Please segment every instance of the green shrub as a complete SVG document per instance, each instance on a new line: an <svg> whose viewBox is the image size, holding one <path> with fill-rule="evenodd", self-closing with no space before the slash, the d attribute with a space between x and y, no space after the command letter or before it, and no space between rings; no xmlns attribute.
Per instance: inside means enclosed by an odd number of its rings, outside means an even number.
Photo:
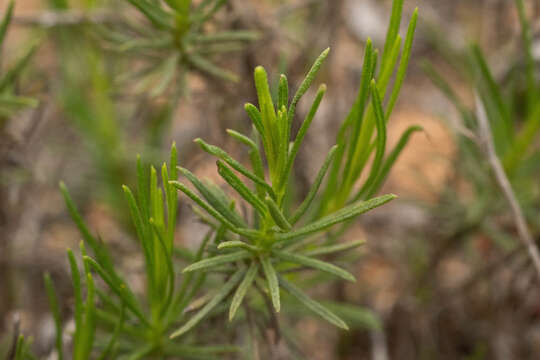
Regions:
<svg viewBox="0 0 540 360"><path fill-rule="evenodd" d="M141 295L132 290L126 277L115 268L113 257L99 237L92 235L75 206L64 184L60 186L69 211L83 238L81 245L82 275L73 252L68 250L75 301L75 328L70 345L74 359L125 357L131 359L179 357L189 359L223 358L229 352L243 352L248 359L258 346L259 341L254 329L262 325L273 330L277 340L281 335L290 343L294 336L290 325L277 318L276 313L282 311L291 319L310 311L343 330L353 326L378 328L378 319L367 310L348 304L314 300L302 289L305 285L324 284L339 279L355 281L354 276L328 258L346 262L351 250L363 244L362 240L337 244L337 236L328 233L338 225L343 226L364 213L395 199L393 194L374 197L399 154L417 127L412 127L405 132L395 149L386 156L386 124L397 99L408 63L417 15L415 10L410 24L401 61L397 64L402 41L398 34L403 0L396 0L379 72L376 65L378 53L368 39L359 95L341 129L337 144L330 149L305 199L297 206L285 200L295 185L291 177L296 157L326 91L326 85L320 85L310 109L296 134L292 133L297 104L310 87L329 53L329 48L319 56L291 99L285 74L280 77L276 102L272 98L265 69L259 66L254 70L254 81L259 105L246 104L245 109L254 124L252 137L228 129L228 134L247 148L251 166L247 167L223 150L200 139L194 140L204 151L216 157L218 173L231 189L225 192L219 185L200 179L184 167L177 167L177 150L173 144L169 164L161 166L161 183L154 167L147 167L138 158L136 192L123 185L123 190L144 260L145 290ZM194 202L194 211L210 230L195 252L174 243L178 204L178 189ZM49 276L44 275L57 333L56 351L61 359L65 349L58 299ZM218 342L231 342L230 336L246 322L248 327L249 345L244 348L228 345L209 345ZM393 88L385 102L386 91L394 71L397 75ZM187 179L196 191L176 179L179 174ZM369 171L363 184L356 184L363 170ZM263 343L270 343L267 332L261 332ZM305 279L304 270L312 270L315 276ZM366 162L372 155L375 160L368 170ZM324 183L326 187L321 197L316 196ZM238 204L243 204L247 210L240 214ZM360 192L353 193L354 185L360 185ZM178 283L179 266L183 269Z"/></svg>

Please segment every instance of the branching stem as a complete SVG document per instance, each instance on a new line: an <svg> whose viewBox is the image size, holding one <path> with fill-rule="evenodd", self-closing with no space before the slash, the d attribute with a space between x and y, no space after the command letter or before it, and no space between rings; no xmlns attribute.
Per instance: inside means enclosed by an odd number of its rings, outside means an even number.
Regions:
<svg viewBox="0 0 540 360"><path fill-rule="evenodd" d="M489 122L484 105L477 94L475 98L476 104L476 112L479 125L478 131L490 165L494 173L496 181L501 189L508 203L509 203L518 233L520 239L526 248L535 267L540 281L540 254L527 225L521 208L517 200L509 180L496 153Z"/></svg>

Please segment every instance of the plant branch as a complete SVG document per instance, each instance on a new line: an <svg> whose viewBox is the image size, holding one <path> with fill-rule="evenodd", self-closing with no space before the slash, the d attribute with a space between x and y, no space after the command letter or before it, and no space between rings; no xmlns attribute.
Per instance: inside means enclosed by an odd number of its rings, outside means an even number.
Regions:
<svg viewBox="0 0 540 360"><path fill-rule="evenodd" d="M12 344L11 344L9 352L6 358L6 359L11 360L16 358L15 355L17 351L17 343L19 338L20 332L20 317L19 313L15 313L13 321L13 327Z"/></svg>
<svg viewBox="0 0 540 360"><path fill-rule="evenodd" d="M478 129L480 137L484 146L489 163L494 173L497 182L510 206L517 230L520 239L525 246L540 278L540 254L527 225L523 214L519 204L516 198L510 182L496 153L490 127L485 108L477 94L475 97L477 118L479 125Z"/></svg>
<svg viewBox="0 0 540 360"><path fill-rule="evenodd" d="M119 17L116 15L109 12L97 11L93 12L69 11L58 12L56 11L46 11L36 15L15 16L12 23L23 26L34 26L48 28L59 26L89 24L96 24L115 23L119 22Z"/></svg>

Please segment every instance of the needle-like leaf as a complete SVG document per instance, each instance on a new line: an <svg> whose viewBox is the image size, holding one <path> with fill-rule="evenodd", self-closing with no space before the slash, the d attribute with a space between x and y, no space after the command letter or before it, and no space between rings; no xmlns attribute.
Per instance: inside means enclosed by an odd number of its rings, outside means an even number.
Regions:
<svg viewBox="0 0 540 360"><path fill-rule="evenodd" d="M259 134L262 138L264 144L266 144L265 130L264 126L262 122L262 116L260 112L253 104L247 103L243 106L246 112L252 121ZM265 149L266 147L268 145L265 145Z"/></svg>
<svg viewBox="0 0 540 360"><path fill-rule="evenodd" d="M315 256L333 254L339 252L343 252L360 246L365 244L365 240L359 240L355 241L331 245L323 246L319 246L304 253L303 254L310 257Z"/></svg>
<svg viewBox="0 0 540 360"><path fill-rule="evenodd" d="M171 14L164 10L156 3L152 3L146 0L128 0L131 4L141 11L156 27L163 29L169 29L173 30L172 25L172 18Z"/></svg>
<svg viewBox="0 0 540 360"><path fill-rule="evenodd" d="M324 230L338 223L342 223L370 210L382 205L396 198L396 195L392 194L388 194L365 201L361 201L354 203L339 210L318 220L299 229L282 234L277 234L276 237L277 241L285 241L295 239Z"/></svg>
<svg viewBox="0 0 540 360"><path fill-rule="evenodd" d="M169 183L186 194L189 197L198 205L211 215L213 217L219 221L224 225L230 230L238 234L243 235L250 238L257 236L256 232L251 230L237 227L232 223L224 217L211 206L203 200L192 191L183 184L177 181L170 181Z"/></svg>
<svg viewBox="0 0 540 360"><path fill-rule="evenodd" d="M290 223L293 225L302 217L309 208L312 203L332 160L333 160L337 149L338 149L338 145L334 145L330 150L321 168L318 173L316 178L309 191L308 194L304 200L298 207L293 214L290 219Z"/></svg>
<svg viewBox="0 0 540 360"><path fill-rule="evenodd" d="M290 253L285 251L273 250L272 253L282 260L302 265L308 267L312 268L331 274L335 275L349 281L355 282L356 280L354 276L350 273L336 266L326 262L319 260L311 258L307 256Z"/></svg>
<svg viewBox="0 0 540 360"><path fill-rule="evenodd" d="M259 248L242 241L226 241L221 243L216 247L219 249L241 248L248 250L255 251L260 251L261 249Z"/></svg>
<svg viewBox="0 0 540 360"><path fill-rule="evenodd" d="M384 49L383 54L383 59L388 59L387 55L390 51L391 48L394 43L395 39L398 35L399 30L401 22L403 7L404 0L395 0L393 3L391 16L386 36ZM383 60L383 65L384 67L385 60Z"/></svg>
<svg viewBox="0 0 540 360"><path fill-rule="evenodd" d="M3 44L7 30L12 18L14 7L14 0L10 0L4 16L1 23L0 24L0 46L3 45Z"/></svg>
<svg viewBox="0 0 540 360"><path fill-rule="evenodd" d="M412 134L419 131L423 130L422 126L413 125L408 128L401 136L398 143L392 151L385 160L383 165L380 171L371 188L366 195L366 197L371 197L380 187L384 181L393 165L407 144ZM361 196L360 192L353 200L355 201Z"/></svg>
<svg viewBox="0 0 540 360"><path fill-rule="evenodd" d="M258 266L257 262L252 262L242 281L238 287L234 295L230 306L229 313L229 321L232 321L247 292L254 280L257 275L258 270Z"/></svg>
<svg viewBox="0 0 540 360"><path fill-rule="evenodd" d="M225 162L230 166L257 184L258 184L265 188L269 195L275 198L275 194L271 186L269 185L262 179L247 169L241 164L228 155L226 152L218 147L206 143L201 139L199 138L193 141L198 144L207 152L219 158Z"/></svg>
<svg viewBox="0 0 540 360"><path fill-rule="evenodd" d="M384 155L386 147L386 127L382 102L377 86L374 79L371 84L373 113L375 114L375 121L377 129L377 136L375 141L376 149L375 155L368 179L367 179L359 192L361 197L363 195L370 189L375 180L376 180L383 162Z"/></svg>
<svg viewBox="0 0 540 360"><path fill-rule="evenodd" d="M246 259L252 256L249 252L241 250L230 254L223 255L219 255L202 260L192 264L185 268L182 273L190 272L198 270L206 270L210 268L214 267L228 263Z"/></svg>
<svg viewBox="0 0 540 360"><path fill-rule="evenodd" d="M130 311L140 319L143 324L150 326L150 325L140 309L134 295L124 283L119 283L110 277L104 269L93 259L87 256L83 256L83 260L89 264L99 275L117 296L120 297Z"/></svg>
<svg viewBox="0 0 540 360"><path fill-rule="evenodd" d="M12 84L13 81L17 76L26 66L38 48L38 44L33 44L26 52L21 58L17 60L17 61L0 79L0 92L4 90L8 85Z"/></svg>
<svg viewBox="0 0 540 360"><path fill-rule="evenodd" d="M221 161L217 160L218 172L227 183L236 190L239 195L250 204L258 211L260 215L264 217L267 211L267 209L263 201L259 199L257 195L253 192Z"/></svg>
<svg viewBox="0 0 540 360"><path fill-rule="evenodd" d="M286 280L280 276L279 281L280 285L288 292L301 302L304 305L320 316L327 321L344 330L348 330L348 326L343 320L319 303L312 299L301 290L291 283Z"/></svg>
<svg viewBox="0 0 540 360"><path fill-rule="evenodd" d="M280 312L280 297L279 286L276 272L269 258L265 256L261 256L260 259L267 282L271 297L272 303L276 312Z"/></svg>
<svg viewBox="0 0 540 360"><path fill-rule="evenodd" d="M56 346L58 359L61 360L63 359L63 345L62 326L61 322L60 311L57 297L55 289L51 279L49 273L45 273L44 276L45 287L47 292L49 303L50 308L53 315L54 322L56 335Z"/></svg>
<svg viewBox="0 0 540 360"><path fill-rule="evenodd" d="M240 281L245 272L245 269L239 269L218 291L214 297L196 314L188 320L188 322L181 327L170 335L170 338L174 338L179 336L187 332L197 325L203 318L225 298Z"/></svg>
<svg viewBox="0 0 540 360"><path fill-rule="evenodd" d="M222 200L220 197L216 196L214 192L187 169L178 166L178 169L195 187L212 207L216 210L231 223L238 227L244 228L247 226L241 216L235 211L230 208L230 201L227 202Z"/></svg>
<svg viewBox="0 0 540 360"><path fill-rule="evenodd" d="M278 89L278 109L280 109L283 107L288 107L288 84L287 77L283 74L281 74L280 77Z"/></svg>
<svg viewBox="0 0 540 360"><path fill-rule="evenodd" d="M418 9L416 8L413 13L409 25L399 66L397 72L393 90L389 100L385 116L387 121L390 116L396 103L402 86L405 78L406 73L409 63L417 22L418 16Z"/></svg>
<svg viewBox="0 0 540 360"><path fill-rule="evenodd" d="M296 107L298 102L308 89L319 71L322 65L326 59L331 48L327 48L322 52L316 60L308 72L305 78L299 87L294 96L291 102L288 113L289 129L290 134L291 125L296 111Z"/></svg>
<svg viewBox="0 0 540 360"><path fill-rule="evenodd" d="M281 187L285 186L289 175L298 152L309 127L316 113L324 95L326 91L326 85L322 84L319 88L317 94L308 114L306 118L302 124L300 129L293 143L292 148L288 157L286 167L281 176L278 186Z"/></svg>
<svg viewBox="0 0 540 360"><path fill-rule="evenodd" d="M269 197L268 196L265 200L269 210L269 212L271 216L274 221L281 229L286 230L290 230L291 226L277 204Z"/></svg>

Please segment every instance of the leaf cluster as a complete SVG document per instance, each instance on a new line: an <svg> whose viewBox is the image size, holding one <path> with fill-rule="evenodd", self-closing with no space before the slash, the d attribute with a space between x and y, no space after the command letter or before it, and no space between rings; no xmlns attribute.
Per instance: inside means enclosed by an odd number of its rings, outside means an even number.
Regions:
<svg viewBox="0 0 540 360"><path fill-rule="evenodd" d="M122 197L116 189L123 184L130 184L128 175L133 159L133 148L152 157L152 161L160 162L161 151L157 150L165 136L179 102L186 93L185 75L192 71L199 71L229 79L236 78L233 74L213 64L213 54L240 49L242 45L257 37L255 33L246 31L219 31L221 24L214 24L215 17L223 8L227 1L204 1L194 4L190 1L173 1L125 0L109 3L102 10L96 9L98 2L88 0L79 2L59 0L50 2L53 16L61 20L75 14L83 14L79 21L67 22L59 21L43 29L57 52L61 64L59 74L50 80L56 102L67 122L77 130L97 169L95 174L99 179L99 185L95 187L95 192L116 209L122 223L129 224ZM137 133L135 140L127 138L132 133Z"/></svg>
<svg viewBox="0 0 540 360"><path fill-rule="evenodd" d="M536 146L540 132L540 85L538 81L538 72L533 59L532 30L527 18L522 0L515 0L521 26L521 35L523 50L521 54L521 60L512 64L504 77L498 79L489 65L489 60L478 44L472 44L465 53L453 56L456 70L469 84L485 109L497 155L500 159L521 203L532 223L538 224L534 210L540 198L540 190L537 179L540 169L540 152ZM499 197L494 197L496 185L487 166L485 154L477 136L478 124L476 109L466 105L445 78L431 64L425 64L425 70L432 80L453 104L461 118L461 123L465 131L458 131L458 142L460 153L458 168L471 184L476 195L474 201L483 208L474 216L478 219L483 219L491 209L500 209L503 203Z"/></svg>
<svg viewBox="0 0 540 360"><path fill-rule="evenodd" d="M145 294L138 294L130 287L127 277L117 270L111 255L99 237L91 234L63 183L60 187L69 211L82 236L80 260L68 250L75 303L72 357L76 359L127 357L131 359L177 357L189 359L214 358L238 349L225 345L199 346L206 340L201 332L192 331L210 317L226 311L230 321L248 318L251 310L264 311L271 319L287 303L316 314L337 327L347 329L346 317L352 325L367 323L376 328L378 321L355 307L313 300L299 285L300 273L308 269L326 281L333 278L355 281L354 276L334 261L339 256L343 264L349 251L363 245L363 240L337 244L329 232L337 226L343 226L359 216L394 199L394 194L375 196L400 153L417 127L408 128L393 151L386 155L386 126L397 100L409 61L417 14L412 15L404 45L398 33L401 21L403 0L395 0L386 42L381 60L371 41L366 44L362 76L357 97L340 129L336 143L329 151L304 199L298 205L291 200L297 156L326 92L326 85L320 85L297 132L293 131L297 105L313 84L329 53L328 48L318 57L294 93L290 89L286 75L280 75L276 97L271 95L267 71L261 65L255 68L254 77L257 105L246 104L245 109L254 126L250 136L228 129L229 135L247 149L249 165L235 159L223 149L199 139L194 140L203 150L216 158L217 171L230 191L198 177L187 169L178 166L176 146L172 146L169 164L163 164L160 171L137 160L137 179L135 189L123 185L124 197L144 261ZM204 34L204 25L226 1L201 1L197 6L186 0L151 1L147 0L127 0L149 20L115 32L114 24L106 24L111 43L123 44L122 51L163 59L163 53L175 50L161 65L167 69L158 88L164 90L172 80L180 63L219 76L222 70L197 58L215 44L248 40L252 35L242 33ZM178 190L195 203L194 211L211 228L195 252L175 246L174 239L178 209ZM63 329L59 303L51 278L46 274L45 281L56 329L56 348L59 359L64 358ZM110 100L84 106L84 98L68 90L67 101L88 126L100 104L107 104L104 114L114 120ZM101 53L89 51L92 68L90 80L104 95L110 91ZM118 129L109 129L106 123L101 130L111 137L103 148L109 151L117 142ZM59 31L59 38L70 37L67 31ZM178 263L183 264L180 282L178 278ZM98 129L93 139L100 139L102 134ZM218 277L220 286L209 286ZM147 75L157 68L149 65ZM196 297L205 289L206 295ZM62 0L55 5L67 5ZM364 183L358 180L366 174Z"/></svg>
<svg viewBox="0 0 540 360"><path fill-rule="evenodd" d="M285 199L290 186L291 174L298 152L326 91L326 85L320 85L310 108L294 137L291 130L298 102L311 85L329 53L327 48L316 60L293 96L289 99L289 88L286 76L281 74L278 86L276 104L272 98L265 69L259 65L253 75L259 105L246 104L245 109L253 123L254 133L252 137L230 130L228 134L248 149L251 168L246 167L223 150L200 139L194 140L204 151L216 157L218 172L223 179L237 194L231 198L220 187L198 178L187 169L179 167L180 173L190 182L197 192L181 182L172 180L171 184L190 198L206 213L202 215L214 230L225 229L221 241L216 244L219 251L216 255L194 263L184 269L184 273L220 271L228 273L228 279L215 298L221 301L230 292L234 292L229 308L229 319L233 319L246 294L252 289L261 289L270 299L275 312L279 312L281 307L281 291L287 292L311 310L338 327L347 328L345 322L327 308L310 298L284 275L291 268L306 268L333 275L349 281L354 281L353 275L331 263L318 259L317 255L339 251L342 247L333 245L318 247L316 252L309 253L310 246L321 238L316 235L322 234L336 224L343 224L361 214L386 203L396 197L390 194L364 200L353 199L340 205L327 205L324 198L320 204L329 211L300 225L300 219L315 205L314 201L325 176L332 167L330 177L335 180L340 173L335 161L344 159L343 147L350 149L351 144L343 139L330 150L304 201L294 209L290 209ZM360 122L367 99L371 97L372 124L378 131L373 143L369 137L367 143L377 147L374 165L364 186L368 190L362 195L372 196L411 134L416 128L409 129L395 151L384 162L386 117L393 108L400 84L396 84L385 113L377 83L373 78L376 54L368 41L360 95L342 129L354 125L353 120ZM403 79L416 19L416 11L410 26L404 58L398 72L399 83ZM203 315L194 315L194 321L185 324L173 333L173 337L183 335L202 319ZM236 209L237 200L244 202L253 210L249 216L242 216ZM396 62L387 57L382 66L388 77ZM393 38L395 34L389 36L392 43L401 43ZM334 203L334 196L326 201ZM360 245L354 242L350 248ZM397 7L403 4L397 0ZM398 26L394 17L393 25ZM349 138L351 142L359 139Z"/></svg>
<svg viewBox="0 0 540 360"><path fill-rule="evenodd" d="M422 130L419 126L412 126L404 131L394 149L386 155L386 125L396 104L408 68L418 15L417 8L412 15L404 41L399 34L402 18L403 0L393 1L392 12L383 50L381 56L369 38L366 44L360 86L354 103L340 127L336 141L339 148L332 165L327 186L324 190L323 199L320 204L319 214L327 214L350 202L372 197L382 186L391 168L406 145L413 133ZM367 180L359 184L361 177L367 172Z"/></svg>
<svg viewBox="0 0 540 360"><path fill-rule="evenodd" d="M193 4L191 0L172 0L160 1L138 0L126 0L147 21L142 23L128 19L117 24L109 23L100 32L107 42L108 48L121 53L145 61L145 65L137 74L140 80L137 87L140 91L150 92L152 96L159 96L173 84L178 84L186 71L195 70L211 76L231 81L239 81L234 73L215 64L211 58L217 54L241 50L247 42L257 39L257 33L244 30L226 30L209 32L207 25L228 0L210 0Z"/></svg>
<svg viewBox="0 0 540 360"><path fill-rule="evenodd" d="M161 187L158 183L158 175L154 166L146 167L139 158L137 166L137 190L135 194L125 185L123 189L144 258L146 285L145 298L140 298L130 287L126 278L116 270L112 256L100 239L92 235L83 220L63 183L60 187L69 211L82 236L81 251L83 274L79 270L78 263L72 251L68 249L68 259L70 264L75 303L75 329L72 339L72 358L77 359L126 357L134 359L175 356L188 359L213 358L219 354L235 351L236 347L225 345L201 346L194 344L179 344L168 339L171 327L182 319L184 313L205 281L205 274L184 276L179 286L176 280L174 262L176 255L193 262L204 257L203 249L210 238L209 233L198 252L194 253L186 249L177 250L173 243L178 207L177 191L169 182L171 178L176 178L177 151L173 143L169 167L165 162L161 168ZM63 330L59 308L59 302L49 275L45 274L45 282L56 327L56 347L59 359L63 358L64 350L62 340ZM94 276L99 277L107 286L108 292L95 286ZM90 248L92 254L87 254L86 245Z"/></svg>

